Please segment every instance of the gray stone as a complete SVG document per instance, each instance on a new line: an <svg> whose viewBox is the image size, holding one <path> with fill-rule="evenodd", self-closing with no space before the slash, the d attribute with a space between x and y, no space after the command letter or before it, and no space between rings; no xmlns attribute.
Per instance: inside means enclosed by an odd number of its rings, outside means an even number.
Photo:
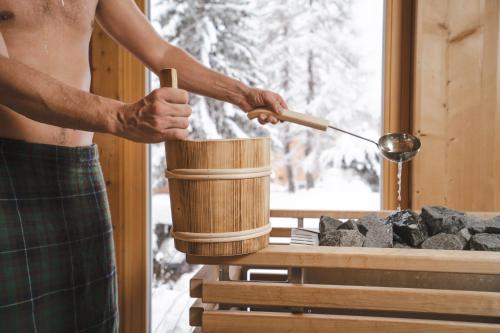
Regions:
<svg viewBox="0 0 500 333"><path fill-rule="evenodd" d="M387 222L383 219L381 219L375 216L366 216L356 221L357 228L366 237L363 247L369 247L388 248L393 247L393 228L392 224Z"/></svg>
<svg viewBox="0 0 500 333"><path fill-rule="evenodd" d="M358 230L333 230L335 231L330 231L326 233L321 237L319 245L322 246L332 246L355 247L359 247L363 246L365 238Z"/></svg>
<svg viewBox="0 0 500 333"><path fill-rule="evenodd" d="M495 217L490 219L483 219L480 217L472 215L468 215L466 221L466 226L471 234L487 233L500 234L500 216Z"/></svg>
<svg viewBox="0 0 500 333"><path fill-rule="evenodd" d="M461 237L457 236L458 235L444 233L440 233L429 238L424 241L421 245L421 249L432 249L455 250L463 250L466 244Z"/></svg>
<svg viewBox="0 0 500 333"><path fill-rule="evenodd" d="M404 243L398 242L394 242L393 245L394 248L412 248L412 247Z"/></svg>
<svg viewBox="0 0 500 333"><path fill-rule="evenodd" d="M463 243L467 245L471 237L471 235L468 229L469 228L464 228L460 230L456 235L461 238ZM468 248L466 247L468 246L464 246L464 249Z"/></svg>
<svg viewBox="0 0 500 333"><path fill-rule="evenodd" d="M320 234L323 234L329 231L333 231L337 229L343 222L337 219L331 217L325 216L321 216L320 219L319 228Z"/></svg>
<svg viewBox="0 0 500 333"><path fill-rule="evenodd" d="M470 242L470 246L471 250L488 251L500 251L500 234L492 234L480 233L472 236Z"/></svg>
<svg viewBox="0 0 500 333"><path fill-rule="evenodd" d="M358 230L358 229L354 221L350 220L348 220L340 225L337 229L338 230Z"/></svg>
<svg viewBox="0 0 500 333"><path fill-rule="evenodd" d="M466 224L465 220L468 219L464 213L441 206L424 206L422 209L421 217L426 225L430 236L435 235L440 233L444 233L453 234L464 228Z"/></svg>
<svg viewBox="0 0 500 333"><path fill-rule="evenodd" d="M487 220L475 215L466 215L465 221L465 225L468 229L471 234L481 233L485 233L486 223Z"/></svg>
<svg viewBox="0 0 500 333"><path fill-rule="evenodd" d="M411 246L416 247L420 245L428 236L426 227L419 215L409 210L405 210L398 212L394 213L388 216L387 221L393 225L394 235L394 239L399 242L403 242Z"/></svg>
<svg viewBox="0 0 500 333"><path fill-rule="evenodd" d="M486 233L495 234L500 234L500 216L497 216L485 222L485 231Z"/></svg>
<svg viewBox="0 0 500 333"><path fill-rule="evenodd" d="M393 233L393 243L399 243L406 244L402 238L397 234L394 232ZM394 230L394 226L393 225L393 230Z"/></svg>

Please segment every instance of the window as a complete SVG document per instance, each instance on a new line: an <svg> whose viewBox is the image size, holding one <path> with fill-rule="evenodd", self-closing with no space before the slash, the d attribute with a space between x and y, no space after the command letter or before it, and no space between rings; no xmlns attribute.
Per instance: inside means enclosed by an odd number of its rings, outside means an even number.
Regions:
<svg viewBox="0 0 500 333"><path fill-rule="evenodd" d="M299 0L290 5L290 1L238 0L151 0L151 20L163 37L187 50L206 65L252 85L273 90L282 94L292 110L309 113L327 119L335 126L375 139L379 137L381 129L383 26L384 0ZM299 202L301 209L344 210L376 210L380 208L381 163L375 146L342 133L313 131L293 124L261 127L258 123L248 121L245 115L234 106L192 95L191 138L214 138L270 136L273 143L272 162L271 208L296 208ZM186 264L184 255L175 250L169 234L171 226L168 186L164 177L165 161L164 148L163 144L151 146L152 257L153 261L151 324L152 333L189 332L188 310L192 302L188 294L188 283L197 268ZM157 77L150 76L150 88L158 87Z"/></svg>

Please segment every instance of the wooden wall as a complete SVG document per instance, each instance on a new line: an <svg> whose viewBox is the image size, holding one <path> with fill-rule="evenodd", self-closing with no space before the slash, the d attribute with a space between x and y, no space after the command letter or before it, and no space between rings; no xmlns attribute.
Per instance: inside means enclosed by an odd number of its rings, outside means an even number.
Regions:
<svg viewBox="0 0 500 333"><path fill-rule="evenodd" d="M500 85L499 58L500 0L418 0L416 12L416 43L414 68L413 131L422 138L422 151L412 164L412 206L417 209L426 204L441 204L467 211L487 211L500 210Z"/></svg>
<svg viewBox="0 0 500 333"><path fill-rule="evenodd" d="M109 197L114 233L116 257L117 261L120 317L120 333L141 333L147 331L148 289L149 260L147 243L148 185L147 146L109 135L96 134L94 141L99 145L100 157ZM91 47L92 79L92 92L104 96L128 102L136 101L144 96L146 87L144 67L127 52L110 39L100 28L96 27L93 35ZM136 0L141 9L145 8L145 0Z"/></svg>

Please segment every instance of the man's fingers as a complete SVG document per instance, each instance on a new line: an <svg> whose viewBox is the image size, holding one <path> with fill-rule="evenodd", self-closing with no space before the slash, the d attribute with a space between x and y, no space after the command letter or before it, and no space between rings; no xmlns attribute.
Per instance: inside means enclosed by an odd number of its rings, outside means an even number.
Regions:
<svg viewBox="0 0 500 333"><path fill-rule="evenodd" d="M276 117L272 115L268 115L263 114L259 115L258 120L261 125L264 125L268 123L276 124L279 123L279 119Z"/></svg>
<svg viewBox="0 0 500 333"><path fill-rule="evenodd" d="M151 106L152 110L152 114L155 116L162 116L160 117L168 116L183 117L187 117L191 115L192 111L191 107L186 104L170 104L163 101L156 100Z"/></svg>
<svg viewBox="0 0 500 333"><path fill-rule="evenodd" d="M267 115L263 114L260 114L258 118L258 122L262 125L265 125L267 122L267 117L268 119Z"/></svg>
<svg viewBox="0 0 500 333"><path fill-rule="evenodd" d="M179 89L167 88L160 88L154 90L148 95L146 99L150 102L158 101L158 100L176 104L187 104L189 101L189 96L187 91Z"/></svg>
<svg viewBox="0 0 500 333"><path fill-rule="evenodd" d="M289 109L288 108L287 104L283 98L279 95L277 95L278 100L281 107L285 110Z"/></svg>
<svg viewBox="0 0 500 333"><path fill-rule="evenodd" d="M170 105L173 109L173 111L171 114L172 116L181 117L189 117L192 113L192 109L189 105L181 104L172 104Z"/></svg>
<svg viewBox="0 0 500 333"><path fill-rule="evenodd" d="M189 126L189 119L186 117L168 117L164 119L164 123L162 127L166 129L187 129Z"/></svg>
<svg viewBox="0 0 500 333"><path fill-rule="evenodd" d="M269 122L273 124L277 124L279 122L278 118L277 118L273 116L269 116L268 119Z"/></svg>
<svg viewBox="0 0 500 333"><path fill-rule="evenodd" d="M164 140L186 140L188 136L188 131L184 129L169 129L164 132Z"/></svg>
<svg viewBox="0 0 500 333"><path fill-rule="evenodd" d="M279 114L282 114L283 108L282 104L281 106L281 102L278 97L273 101L272 105L275 112Z"/></svg>

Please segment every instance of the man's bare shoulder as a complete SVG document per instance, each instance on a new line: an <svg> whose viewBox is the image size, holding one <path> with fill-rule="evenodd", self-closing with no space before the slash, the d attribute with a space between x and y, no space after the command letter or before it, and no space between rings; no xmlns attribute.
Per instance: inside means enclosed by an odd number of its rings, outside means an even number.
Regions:
<svg viewBox="0 0 500 333"><path fill-rule="evenodd" d="M30 28L39 28L44 24L57 24L80 30L87 30L93 26L96 7L99 0L31 0L27 1L11 0L0 0L0 31L5 29L17 27Z"/></svg>

